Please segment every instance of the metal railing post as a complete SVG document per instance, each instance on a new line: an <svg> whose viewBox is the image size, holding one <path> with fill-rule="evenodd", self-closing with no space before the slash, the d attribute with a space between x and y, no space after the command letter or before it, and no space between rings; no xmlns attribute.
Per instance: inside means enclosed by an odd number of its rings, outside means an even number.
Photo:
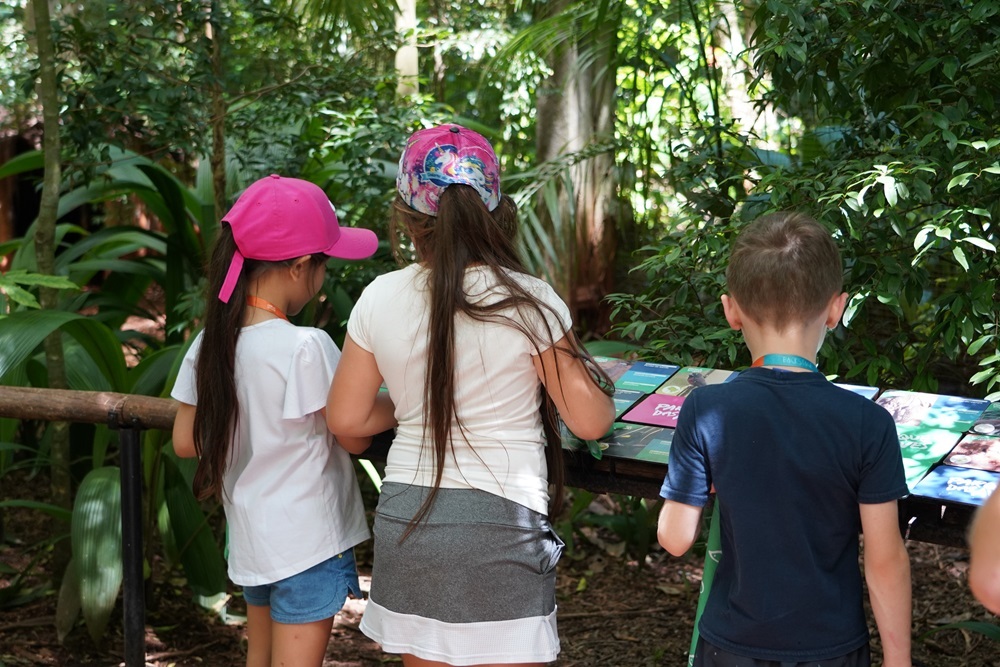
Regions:
<svg viewBox="0 0 1000 667"><path fill-rule="evenodd" d="M123 579L123 604L124 660L125 667L145 667L145 616L143 560L142 511L142 476L140 446L141 429L134 423L130 426L120 426L120 454ZM113 427L117 424L117 418L109 420Z"/></svg>

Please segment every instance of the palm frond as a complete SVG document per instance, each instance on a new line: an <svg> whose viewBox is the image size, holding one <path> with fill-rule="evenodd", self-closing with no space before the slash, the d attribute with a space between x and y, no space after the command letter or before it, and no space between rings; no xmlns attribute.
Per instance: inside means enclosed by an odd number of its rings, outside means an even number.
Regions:
<svg viewBox="0 0 1000 667"><path fill-rule="evenodd" d="M283 0L285 9L304 18L308 28L312 27L331 36L340 36L345 29L355 36L374 33L394 27L397 8L396 0Z"/></svg>

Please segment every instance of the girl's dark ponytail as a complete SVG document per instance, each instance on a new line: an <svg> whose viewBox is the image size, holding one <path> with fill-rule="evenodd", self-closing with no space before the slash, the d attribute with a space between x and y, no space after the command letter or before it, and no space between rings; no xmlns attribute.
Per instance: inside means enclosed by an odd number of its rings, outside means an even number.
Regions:
<svg viewBox="0 0 1000 667"><path fill-rule="evenodd" d="M223 224L207 267L209 281L203 338L195 369L198 401L194 423L194 440L199 462L193 481L193 491L198 499L221 498L224 491L223 482L238 421L239 407L235 378L235 364L237 341L246 316L247 300L252 280L263 272L279 266L291 266L298 258L274 262L246 258L228 303L223 303L217 296L225 280L236 246L229 224ZM315 253L309 257L313 266L323 265L329 258L323 253Z"/></svg>
<svg viewBox="0 0 1000 667"><path fill-rule="evenodd" d="M203 338L196 363L196 382L198 401L194 423L194 441L199 460L193 483L194 494L200 500L221 498L223 491L223 480L229 457L229 450L238 421L238 401L235 380L235 355L237 341L245 314L248 285L247 277L252 271L253 260L246 260L244 268L228 302L224 303L217 298L236 248L230 226L223 224L207 269L209 282Z"/></svg>

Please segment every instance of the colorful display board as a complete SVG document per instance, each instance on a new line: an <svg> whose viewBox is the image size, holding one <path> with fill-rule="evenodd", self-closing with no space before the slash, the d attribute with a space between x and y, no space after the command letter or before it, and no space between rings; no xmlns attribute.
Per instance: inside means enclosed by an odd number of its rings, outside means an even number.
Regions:
<svg viewBox="0 0 1000 667"><path fill-rule="evenodd" d="M907 484L914 494L958 502L977 504L982 502L980 491L1000 475L1000 405L980 399L896 390L881 391L873 387L837 383L842 387L877 402L889 411L897 425ZM701 386L732 381L739 373L730 370L622 360L598 356L598 361L615 383L616 422L607 436L587 444L594 455L667 464L674 428L686 397ZM587 446L565 431L567 447Z"/></svg>

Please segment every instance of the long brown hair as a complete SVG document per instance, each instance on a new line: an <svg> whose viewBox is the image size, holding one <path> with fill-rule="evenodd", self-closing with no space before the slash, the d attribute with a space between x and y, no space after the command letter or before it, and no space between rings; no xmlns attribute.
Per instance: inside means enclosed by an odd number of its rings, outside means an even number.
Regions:
<svg viewBox="0 0 1000 667"><path fill-rule="evenodd" d="M267 262L247 258L228 303L223 303L218 296L234 254L237 249L230 226L223 223L207 267L208 288L203 337L195 368L198 401L193 426L194 445L199 458L197 469L193 479L193 492L199 500L222 498L224 474L229 464L231 447L238 420L239 408L235 378L235 358L237 342L244 322L247 297L251 280L268 270L281 266L288 266L299 258L278 262ZM324 263L328 258L324 254L315 254L310 257L312 263Z"/></svg>
<svg viewBox="0 0 1000 667"><path fill-rule="evenodd" d="M431 216L415 211L398 196L394 202L391 229L395 254L399 260L403 234L410 239L418 257L429 269L430 303L428 360L424 381L424 420L425 438L430 435L436 472L433 487L404 534L404 540L428 514L440 487L448 447L454 447L451 437L452 423L462 427L455 409L455 318L460 313L478 321L498 323L515 328L529 339L537 352L548 348L563 335L562 331L552 331L548 321L560 319L555 309L528 291L509 272L527 273L517 251L517 208L513 200L504 195L493 212L489 212L478 193L470 186L455 184L446 188L440 197L438 215ZM553 519L562 509L564 477L560 430L554 403L541 386L541 414L546 443L546 460L553 492L550 498L549 515ZM466 268L474 263L489 269L495 282L495 292L504 296L492 303L471 303L463 289ZM570 330L565 334L570 348L559 348L556 352L590 360L589 355ZM507 316L512 309L526 314L525 320L538 323L545 331L539 332Z"/></svg>

